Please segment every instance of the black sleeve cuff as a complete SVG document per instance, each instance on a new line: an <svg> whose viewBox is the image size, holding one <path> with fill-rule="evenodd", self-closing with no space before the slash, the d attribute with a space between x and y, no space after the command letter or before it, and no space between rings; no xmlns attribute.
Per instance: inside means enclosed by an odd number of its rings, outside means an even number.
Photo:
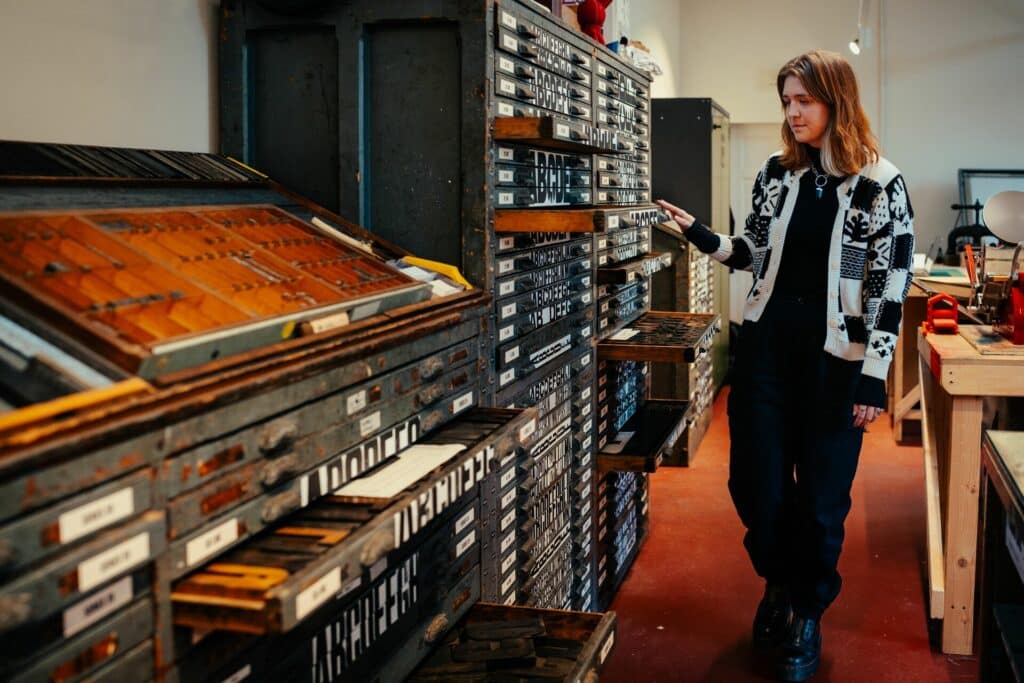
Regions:
<svg viewBox="0 0 1024 683"><path fill-rule="evenodd" d="M683 233L687 240L703 253L713 253L717 251L720 245L719 237L706 226L698 222L695 222Z"/></svg>
<svg viewBox="0 0 1024 683"><path fill-rule="evenodd" d="M861 374L854 398L854 403L863 405L872 406L884 409L887 407L887 402L886 389L884 380Z"/></svg>

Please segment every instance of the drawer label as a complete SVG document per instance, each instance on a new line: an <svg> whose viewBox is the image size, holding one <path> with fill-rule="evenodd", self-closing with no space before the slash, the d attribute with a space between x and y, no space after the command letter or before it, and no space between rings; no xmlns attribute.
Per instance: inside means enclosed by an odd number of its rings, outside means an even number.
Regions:
<svg viewBox="0 0 1024 683"><path fill-rule="evenodd" d="M518 438L521 442L527 439L535 433L537 427L537 423L535 419L531 419L519 429Z"/></svg>
<svg viewBox="0 0 1024 683"><path fill-rule="evenodd" d="M504 593L512 589L515 585L516 578L516 574L512 572L502 583L501 592ZM514 603L514 595L509 599ZM507 603L511 605L511 602Z"/></svg>
<svg viewBox="0 0 1024 683"><path fill-rule="evenodd" d="M517 39L511 36L507 35L502 35L502 45L507 49L514 51L518 51L518 43Z"/></svg>
<svg viewBox="0 0 1024 683"><path fill-rule="evenodd" d="M339 566L330 571L296 596L295 602L297 619L301 620L340 591L341 585L341 572Z"/></svg>
<svg viewBox="0 0 1024 683"><path fill-rule="evenodd" d="M504 327L499 330L499 342L503 342L509 340L514 336L515 332L515 325L509 325Z"/></svg>
<svg viewBox="0 0 1024 683"><path fill-rule="evenodd" d="M516 494L516 490L514 489L504 495L501 501L501 507L504 508L511 504L515 500Z"/></svg>
<svg viewBox="0 0 1024 683"><path fill-rule="evenodd" d="M476 541L476 531L472 530L463 540L459 542L456 548L456 558L461 557Z"/></svg>
<svg viewBox="0 0 1024 683"><path fill-rule="evenodd" d="M66 609L63 614L63 638L69 638L107 616L130 602L133 597L132 577L128 576L118 581L102 591Z"/></svg>
<svg viewBox="0 0 1024 683"><path fill-rule="evenodd" d="M502 320L513 315L516 313L517 307L515 303L511 303L501 307L500 314Z"/></svg>
<svg viewBox="0 0 1024 683"><path fill-rule="evenodd" d="M504 532L516 519L516 511L512 510L505 515L502 519L500 525L500 531Z"/></svg>
<svg viewBox="0 0 1024 683"><path fill-rule="evenodd" d="M501 169L498 173L498 178L499 182L514 182L515 173L511 170L505 169Z"/></svg>
<svg viewBox="0 0 1024 683"><path fill-rule="evenodd" d="M366 407L367 403L367 394L365 390L361 390L347 397L346 404L347 410L347 414L350 415Z"/></svg>
<svg viewBox="0 0 1024 683"><path fill-rule="evenodd" d="M146 561L150 554L150 543L149 532L143 532L79 564L77 570L79 591L86 591L101 584L106 580L124 572Z"/></svg>
<svg viewBox="0 0 1024 683"><path fill-rule="evenodd" d="M499 82L499 87L500 91L506 94L514 96L516 94L515 83L511 81L500 77Z"/></svg>
<svg viewBox="0 0 1024 683"><path fill-rule="evenodd" d="M510 117L515 115L515 111L514 107L510 104L506 102L498 102L498 114L501 116Z"/></svg>
<svg viewBox="0 0 1024 683"><path fill-rule="evenodd" d="M514 197L513 193L509 192L498 192L498 204L506 205L514 203Z"/></svg>
<svg viewBox="0 0 1024 683"><path fill-rule="evenodd" d="M508 281L499 284L498 293L503 296L510 294L514 292L515 286L515 281Z"/></svg>
<svg viewBox="0 0 1024 683"><path fill-rule="evenodd" d="M515 564L516 558L516 553L510 553L503 561L501 567L501 573L504 574L510 570Z"/></svg>
<svg viewBox="0 0 1024 683"><path fill-rule="evenodd" d="M501 23L505 26L509 28L513 29L517 28L516 18L508 12L502 11L500 12L501 18Z"/></svg>
<svg viewBox="0 0 1024 683"><path fill-rule="evenodd" d="M513 532L508 533L501 543L500 550L501 548L501 553L505 553L513 544L515 540L515 531L511 531Z"/></svg>
<svg viewBox="0 0 1024 683"><path fill-rule="evenodd" d="M499 68L504 71L511 74L515 74L515 67L513 62L507 58L503 57L499 57Z"/></svg>
<svg viewBox="0 0 1024 683"><path fill-rule="evenodd" d="M514 150L506 147L498 147L498 159L503 160L510 161L514 159ZM509 237L499 239L499 246L503 249L508 249L514 247L514 238Z"/></svg>
<svg viewBox="0 0 1024 683"><path fill-rule="evenodd" d="M240 683L245 680L248 679L252 672L251 665L247 664L246 665L224 680L220 683Z"/></svg>
<svg viewBox="0 0 1024 683"><path fill-rule="evenodd" d="M512 368L502 373L499 377L499 385L503 386L511 382L515 379L515 370L516 369Z"/></svg>
<svg viewBox="0 0 1024 683"><path fill-rule="evenodd" d="M555 125L555 133L556 137L560 137L567 138L570 136L570 127L566 124L559 124L561 123Z"/></svg>
<svg viewBox="0 0 1024 683"><path fill-rule="evenodd" d="M239 537L237 520L232 518L189 542L186 545L186 565L190 567L198 563L234 542Z"/></svg>
<svg viewBox="0 0 1024 683"><path fill-rule="evenodd" d="M503 274L512 271L514 268L514 262L511 258L497 261L498 272Z"/></svg>
<svg viewBox="0 0 1024 683"><path fill-rule="evenodd" d="M476 519L476 508L470 508L466 513L455 522L455 532L460 533Z"/></svg>
<svg viewBox="0 0 1024 683"><path fill-rule="evenodd" d="M513 481L514 481L516 476L516 471L514 467L501 476L500 483L501 488L503 488Z"/></svg>
<svg viewBox="0 0 1024 683"><path fill-rule="evenodd" d="M58 527L60 543L66 543L82 537L131 515L134 511L134 498L132 488L128 487L89 503L84 504L72 510L61 515L58 519Z"/></svg>
<svg viewBox="0 0 1024 683"><path fill-rule="evenodd" d="M455 400L452 405L452 413L457 413L471 406L473 402L474 393L470 391Z"/></svg>
<svg viewBox="0 0 1024 683"><path fill-rule="evenodd" d="M503 604L507 606L515 605L514 604L516 600L516 595L514 592L508 596L505 600Z"/></svg>
<svg viewBox="0 0 1024 683"><path fill-rule="evenodd" d="M519 358L519 347L517 346L506 350L503 357L505 363L511 362Z"/></svg>
<svg viewBox="0 0 1024 683"><path fill-rule="evenodd" d="M588 399L591 395L591 389L592 388L588 387L581 392L581 399L585 400Z"/></svg>
<svg viewBox="0 0 1024 683"><path fill-rule="evenodd" d="M360 434L362 438L365 438L380 428L381 422L380 413L379 411L360 419Z"/></svg>

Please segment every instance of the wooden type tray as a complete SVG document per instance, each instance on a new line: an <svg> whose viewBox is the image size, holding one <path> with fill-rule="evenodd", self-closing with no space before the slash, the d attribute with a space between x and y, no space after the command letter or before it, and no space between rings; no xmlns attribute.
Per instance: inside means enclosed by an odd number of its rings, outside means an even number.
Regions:
<svg viewBox="0 0 1024 683"><path fill-rule="evenodd" d="M479 409L419 443L473 443L398 495L381 498L332 497L290 517L285 526L258 536L233 553L244 558L247 546L264 546L268 543L291 544L306 555L283 567L268 568L265 562L232 562L242 567L222 567L218 562L174 584L175 624L219 628L250 633L281 632L290 630L312 612L313 608L342 593L344 588L390 554L411 546L430 525L433 516L452 509L459 498L476 491L476 485L505 453L530 442L535 431L535 411ZM266 540L275 535L281 539L273 542Z"/></svg>
<svg viewBox="0 0 1024 683"><path fill-rule="evenodd" d="M663 216L658 208L640 205L627 207L606 207L582 209L495 209L495 231L499 233L546 232L597 233L610 232L620 229L649 226Z"/></svg>
<svg viewBox="0 0 1024 683"><path fill-rule="evenodd" d="M487 656L479 657L477 662L457 661L475 658L470 654L475 650L491 650L490 646L472 647L472 642L505 641L512 638L523 638L531 640L526 659L534 658L534 666L555 666L555 661L546 662L543 658L564 660L557 665L565 672L557 675L550 671L544 678L575 683L598 680L597 672L614 646L616 618L615 612L598 613L566 611L525 607L513 607L491 603L477 603L453 630L433 656L421 665L409 678L410 683L429 683L453 680L459 675L479 674L481 680L487 680ZM503 674L527 677L531 676L531 665L502 670ZM497 660L502 653L500 645L494 648Z"/></svg>
<svg viewBox="0 0 1024 683"><path fill-rule="evenodd" d="M27 660L8 667L0 663L0 678L9 683L27 683L37 681L61 681L76 680L113 661L115 656L136 646L153 635L153 601L148 597L137 601L110 617L67 640L62 640L56 648L41 654L36 647Z"/></svg>
<svg viewBox="0 0 1024 683"><path fill-rule="evenodd" d="M709 349L719 318L717 314L680 313L659 311L648 311L615 335L599 342L597 346L598 360L629 360L676 363L692 362L699 355Z"/></svg>
<svg viewBox="0 0 1024 683"><path fill-rule="evenodd" d="M599 135L597 130L587 123L553 115L534 117L495 117L493 125L493 139L500 142L512 142L561 151L584 153L615 154L625 150L614 135Z"/></svg>
<svg viewBox="0 0 1024 683"><path fill-rule="evenodd" d="M297 322L330 316L341 325L388 309L424 300L429 296L428 288L356 248L327 237L273 205L64 212L7 213L0 216L0 289L11 295L26 298L52 316L52 322L128 370L149 377L183 369L223 356L244 352L295 335Z"/></svg>
<svg viewBox="0 0 1024 683"><path fill-rule="evenodd" d="M625 442L613 447L610 440L597 455L598 472L628 471L655 472L660 464L666 450L671 449L685 430L690 405L688 401L681 401L669 399L649 399L623 427L617 437Z"/></svg>

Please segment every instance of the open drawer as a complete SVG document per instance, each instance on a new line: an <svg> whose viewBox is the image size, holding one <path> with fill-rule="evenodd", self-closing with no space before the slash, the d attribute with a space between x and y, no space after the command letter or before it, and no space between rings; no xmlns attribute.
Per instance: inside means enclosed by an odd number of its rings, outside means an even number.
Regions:
<svg viewBox="0 0 1024 683"><path fill-rule="evenodd" d="M634 228L639 228L655 225L663 216L656 206L634 206L576 209L570 208L542 209L495 209L495 231L500 233L547 232L602 233Z"/></svg>
<svg viewBox="0 0 1024 683"><path fill-rule="evenodd" d="M619 264L599 267L597 271L597 284L625 284L633 282L640 278L646 278L672 265L672 253L666 252L664 253L650 253L641 255L636 258Z"/></svg>
<svg viewBox="0 0 1024 683"><path fill-rule="evenodd" d="M580 120L573 120L557 116L541 116L537 117L495 117L493 127L493 137L496 141L521 143L544 148L583 153L614 154L633 150L631 144L620 139L618 135L614 132L598 128Z"/></svg>
<svg viewBox="0 0 1024 683"><path fill-rule="evenodd" d="M668 399L648 399L616 434L605 439L599 439L599 451L597 455L598 472L603 473L611 471L631 471L652 472L656 471L666 453L671 453L687 427L691 403L687 401Z"/></svg>
<svg viewBox="0 0 1024 683"><path fill-rule="evenodd" d="M677 363L692 362L701 354L710 349L713 338L719 327L719 316L715 314L684 313L661 311L649 311L597 345L598 360L626 360Z"/></svg>
<svg viewBox="0 0 1024 683"><path fill-rule="evenodd" d="M430 658L420 665L407 680L411 683L424 683L466 679L490 681L489 672L495 672L495 680L543 680L577 682L597 680L597 671L605 661L614 644L616 617L614 612L596 613L509 606L478 602L458 624Z"/></svg>
<svg viewBox="0 0 1024 683"><path fill-rule="evenodd" d="M460 564L480 537L472 532L479 524L475 508L465 506L476 499L477 484L517 447L531 445L536 431L536 410L474 409L418 442L366 476L356 479L308 508L296 512L279 525L253 537L173 585L172 597L175 625L258 634L289 631L325 605L342 596L356 599L374 579L401 567L430 538L440 535L452 543L452 548L436 547L437 572L446 573L445 554Z"/></svg>

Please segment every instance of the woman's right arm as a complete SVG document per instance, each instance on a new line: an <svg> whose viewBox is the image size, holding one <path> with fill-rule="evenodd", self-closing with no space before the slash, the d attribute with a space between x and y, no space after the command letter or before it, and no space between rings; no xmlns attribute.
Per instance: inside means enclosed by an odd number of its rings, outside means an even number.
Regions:
<svg viewBox="0 0 1024 683"><path fill-rule="evenodd" d="M751 270L753 242L746 234L732 236L716 233L706 226L694 220L693 216L669 203L658 199L656 203L669 213L675 224L679 226L688 241L704 253L721 262L728 267L743 270ZM764 186L767 164L759 171L753 187L752 200L752 210L746 219L745 232L756 229L766 194Z"/></svg>

